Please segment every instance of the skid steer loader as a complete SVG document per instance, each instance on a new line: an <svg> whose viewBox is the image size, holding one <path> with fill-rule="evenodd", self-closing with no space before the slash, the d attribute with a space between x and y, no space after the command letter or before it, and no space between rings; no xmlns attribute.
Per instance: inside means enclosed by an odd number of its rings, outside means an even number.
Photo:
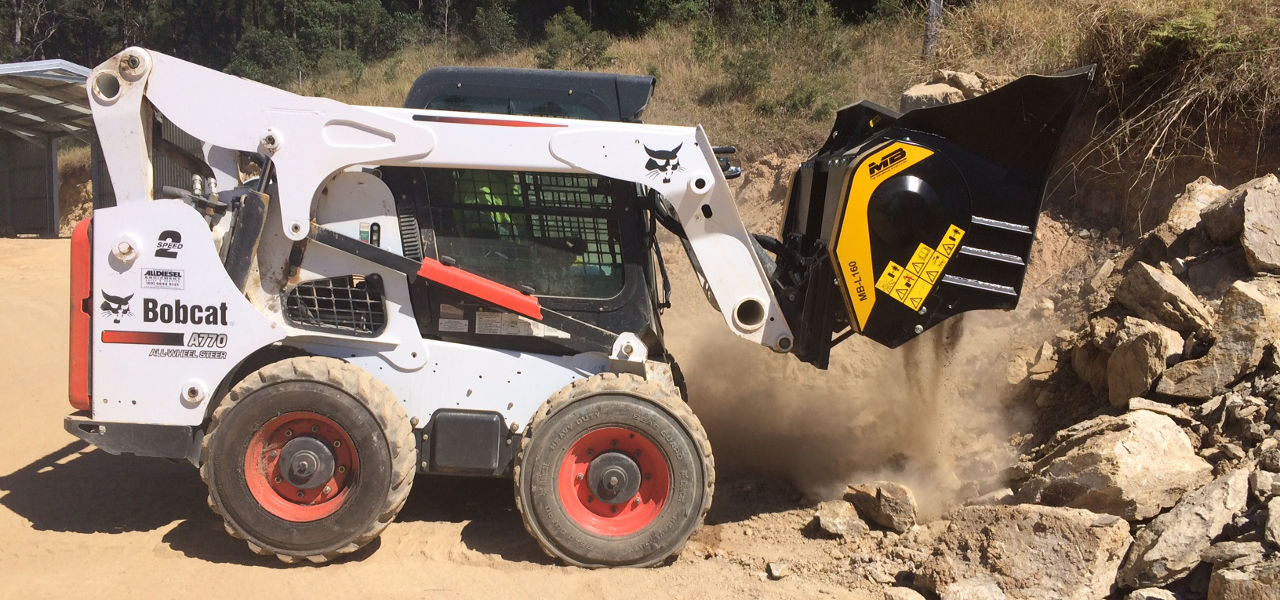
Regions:
<svg viewBox="0 0 1280 600"><path fill-rule="evenodd" d="M710 302L736 335L823 368L833 345L856 333L896 347L960 311L1015 307L1032 245L1045 180L1062 133L1092 76L1092 70L1023 78L975 100L901 114L866 102L842 108L826 143L796 172L778 237L746 232L725 179L739 173L700 129L640 123L655 81L647 77L499 69L436 69L416 81L403 108L353 106L289 93L139 48L129 48L94 69L87 90L114 197L76 227L72 239L69 432L108 452L186 459L199 468L213 508L252 551L290 562L320 562L354 551L379 536L403 506L416 473L509 477L527 529L549 555L587 567L657 565L678 553L711 506L715 472L710 444L684 395L681 374L667 351L659 315L667 300L665 270L655 237L660 226L679 237ZM250 179L241 172L244 156L259 157L261 171ZM176 169L191 185L166 185Z"/></svg>

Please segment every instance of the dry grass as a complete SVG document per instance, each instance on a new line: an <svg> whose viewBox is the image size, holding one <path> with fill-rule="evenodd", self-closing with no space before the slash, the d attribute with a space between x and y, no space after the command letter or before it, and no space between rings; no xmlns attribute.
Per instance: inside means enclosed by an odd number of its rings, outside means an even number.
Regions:
<svg viewBox="0 0 1280 600"><path fill-rule="evenodd" d="M612 52L617 58L603 71L634 74L656 74L659 78L654 99L645 115L646 122L682 125L703 124L714 143L737 145L746 156L811 151L828 133L834 108L866 98L896 108L898 95L922 72L917 61L920 24L894 20L859 27L831 26L819 32L826 51L815 56L813 36L798 30L786 32L774 40L737 43L728 31L719 35L713 55L697 58L693 54L695 25L661 25L643 37L615 39ZM391 58L366 65L359 73L337 69L320 73L290 88L299 93L331 97L352 104L400 106L415 77L431 67L449 65L535 67L534 49L477 59L454 54L440 42L404 50ZM718 98L715 91L726 83L722 60L750 48L758 48L771 57L771 82L751 97ZM812 106L793 114L777 107L797 90L813 94Z"/></svg>
<svg viewBox="0 0 1280 600"><path fill-rule="evenodd" d="M1274 107L1280 90L1280 5L1272 0L996 0L976 3L948 15L949 39L939 59L948 65L990 69L1000 72L1051 71L1078 64L1096 63L1100 67L1090 128L1065 165L1077 191L1091 189L1103 198L1092 199L1092 216L1125 222L1129 233L1138 233L1163 220L1175 194L1186 181L1205 174L1229 186L1280 167L1280 148L1275 147Z"/></svg>
<svg viewBox="0 0 1280 600"><path fill-rule="evenodd" d="M605 71L659 75L659 84L645 120L663 124L704 125L714 143L738 145L747 162L769 154L804 153L816 148L829 130L833 108L867 98L895 109L901 91L942 68L1010 75L1052 72L1093 62L1102 68L1081 140L1066 162L1077 196L1083 180L1104 192L1094 216L1148 224L1162 218L1174 190L1201 173L1233 180L1280 166L1280 150L1266 145L1275 136L1270 111L1280 94L1280 4L1272 0L976 0L947 12L939 54L928 62L919 58L922 17L888 18L853 26L840 24L828 14L799 16L766 32L740 24L685 23L660 25L642 37L615 39L611 52L616 58ZM294 86L295 91L360 104L399 106L416 76L434 66L459 64L534 67L536 48L481 59L465 56L437 41L364 66L357 72L339 69L318 73ZM746 53L768 59L768 73L750 93L730 93L728 64Z"/></svg>

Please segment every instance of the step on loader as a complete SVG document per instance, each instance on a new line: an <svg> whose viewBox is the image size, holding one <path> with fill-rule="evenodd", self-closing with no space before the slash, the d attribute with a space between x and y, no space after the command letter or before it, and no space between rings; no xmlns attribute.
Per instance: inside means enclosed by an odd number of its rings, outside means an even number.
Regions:
<svg viewBox="0 0 1280 600"><path fill-rule="evenodd" d="M678 553L711 506L715 475L711 444L686 398L681 372L667 350L660 315L670 296L656 233L662 227L680 239L709 301L733 334L825 369L831 347L855 333L895 347L961 311L1015 307L1030 255L1045 182L1064 129L1092 77L1092 69L1023 78L974 100L902 114L865 102L842 108L827 141L795 174L781 232L765 236L746 232L726 180L739 174L728 149L712 146L702 129L641 123L655 83L650 77L505 69L433 69L416 81L403 108L357 106L285 92L141 48L129 48L94 69L86 87L112 187L72 239L69 432L108 452L185 459L200 469L211 507L252 551L291 562L322 562L354 551L378 537L402 508L417 473L511 478L525 526L549 556L587 567L660 565Z"/></svg>

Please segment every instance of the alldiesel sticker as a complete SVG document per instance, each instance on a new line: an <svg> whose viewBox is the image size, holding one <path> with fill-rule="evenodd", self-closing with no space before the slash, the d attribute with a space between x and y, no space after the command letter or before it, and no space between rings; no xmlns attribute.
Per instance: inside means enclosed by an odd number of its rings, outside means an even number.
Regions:
<svg viewBox="0 0 1280 600"><path fill-rule="evenodd" d="M142 287L154 289L184 290L184 270L150 268L142 270Z"/></svg>

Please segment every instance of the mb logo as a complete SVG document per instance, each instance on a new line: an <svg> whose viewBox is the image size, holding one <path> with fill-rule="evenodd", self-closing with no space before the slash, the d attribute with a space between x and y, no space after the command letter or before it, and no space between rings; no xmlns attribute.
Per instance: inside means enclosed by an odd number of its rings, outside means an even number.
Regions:
<svg viewBox="0 0 1280 600"><path fill-rule="evenodd" d="M907 156L905 149L899 146L879 160L870 162L868 174L873 178L880 176L883 171L903 160Z"/></svg>

